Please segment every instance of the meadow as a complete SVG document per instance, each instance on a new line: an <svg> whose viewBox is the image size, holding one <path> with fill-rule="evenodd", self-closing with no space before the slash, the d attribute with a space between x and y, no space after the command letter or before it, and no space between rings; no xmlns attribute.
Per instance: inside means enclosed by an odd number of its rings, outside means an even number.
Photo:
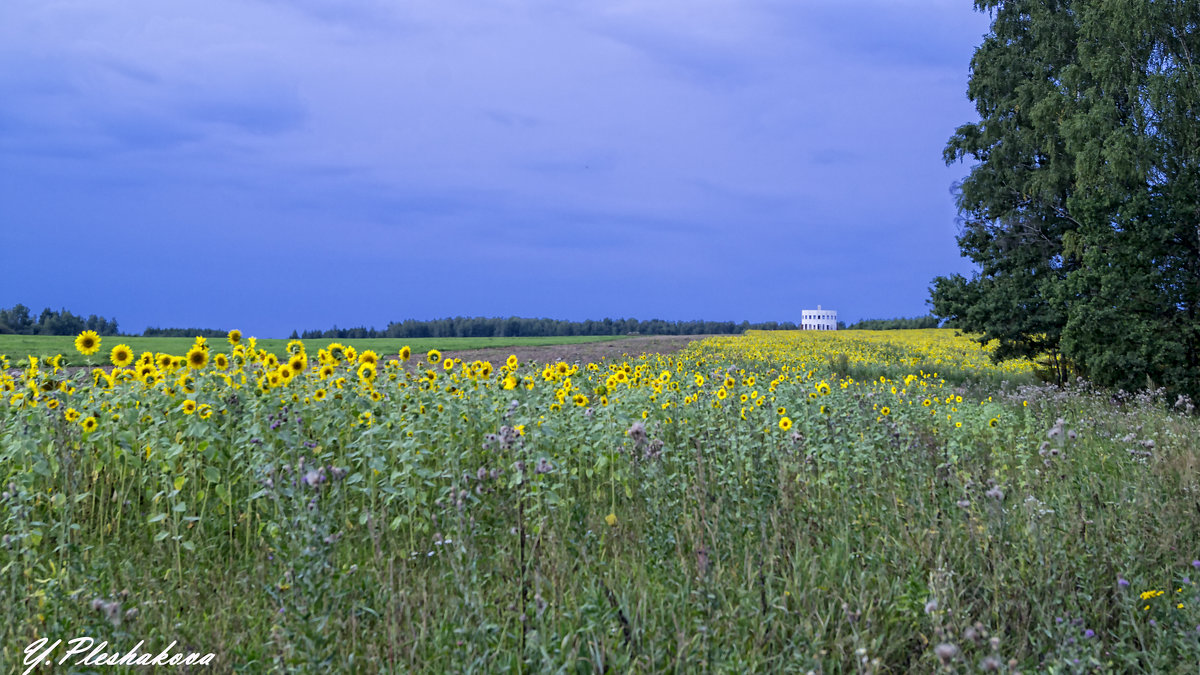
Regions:
<svg viewBox="0 0 1200 675"><path fill-rule="evenodd" d="M21 672L25 647L37 639L93 635L124 651L144 639L150 652L177 641L181 650L216 653L212 672L781 672L811 673L1049 672L1195 673L1200 666L1200 460L1200 427L1189 400L1040 383L1029 361L992 364L978 345L952 331L758 332L699 340L675 355L648 354L598 363L461 362L428 349L378 352L337 344L292 342L276 355L247 340L187 343L173 354L137 353L113 368L70 371L40 361L13 361L1 379L0 601L9 618L0 628L0 670Z"/></svg>
<svg viewBox="0 0 1200 675"><path fill-rule="evenodd" d="M343 340L359 350L372 350L378 353L397 352L404 344L421 353L434 348L445 350L467 350L502 347L520 347L576 344L624 339L624 336L564 336L560 337L501 337L400 339L378 338ZM74 336L39 336L0 334L0 355L7 355L13 360L30 356L48 359L56 355L62 355L62 366L109 365L108 353L89 355L80 354L73 348ZM183 354L193 345L193 338L165 337L107 336L102 339L105 344L125 344L138 354L148 351L158 353ZM287 339L257 339L258 348L279 358L286 354Z"/></svg>

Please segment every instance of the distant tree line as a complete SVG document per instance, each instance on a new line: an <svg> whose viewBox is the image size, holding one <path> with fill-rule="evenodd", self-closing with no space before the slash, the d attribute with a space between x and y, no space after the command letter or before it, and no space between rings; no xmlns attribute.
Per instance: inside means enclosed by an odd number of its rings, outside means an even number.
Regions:
<svg viewBox="0 0 1200 675"><path fill-rule="evenodd" d="M0 334L39 335L76 335L86 330L91 330L100 335L118 335L118 324L115 318L107 319L93 314L86 317L78 316L64 309L57 311L45 308L35 319L30 309L22 304L17 304L10 308L0 310Z"/></svg>
<svg viewBox="0 0 1200 675"><path fill-rule="evenodd" d="M910 329L927 329L938 328L940 324L939 319L933 316L925 316L923 317L883 319L873 319L861 320L849 326L849 330L887 330Z"/></svg>
<svg viewBox="0 0 1200 675"><path fill-rule="evenodd" d="M228 331L217 329L195 328L170 328L148 327L142 333L142 337L191 337L202 336L208 338L222 338L227 336Z"/></svg>
<svg viewBox="0 0 1200 675"><path fill-rule="evenodd" d="M792 322L765 322L759 323L723 321L682 321L619 319L572 321L543 318L497 317L455 317L424 321L411 319L400 322L392 322L384 329L357 327L308 330L293 333L293 337L306 339L419 338L481 337L546 337L626 335L630 334L659 335L739 334L747 330L797 330L797 325Z"/></svg>

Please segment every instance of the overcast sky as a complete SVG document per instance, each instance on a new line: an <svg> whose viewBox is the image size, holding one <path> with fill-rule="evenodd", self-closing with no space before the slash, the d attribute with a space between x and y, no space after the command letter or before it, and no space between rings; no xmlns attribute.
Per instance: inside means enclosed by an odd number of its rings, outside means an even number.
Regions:
<svg viewBox="0 0 1200 675"><path fill-rule="evenodd" d="M836 308L844 320L924 315L931 277L971 269L958 254L952 186L970 167L944 165L940 153L956 126L978 118L965 95L971 56L989 24L966 0L489 0L119 0L3 0L0 4L0 306L52 307L116 317L126 332L154 325L236 328L265 337L332 325L384 327L391 320L462 315L798 321L803 308Z"/></svg>

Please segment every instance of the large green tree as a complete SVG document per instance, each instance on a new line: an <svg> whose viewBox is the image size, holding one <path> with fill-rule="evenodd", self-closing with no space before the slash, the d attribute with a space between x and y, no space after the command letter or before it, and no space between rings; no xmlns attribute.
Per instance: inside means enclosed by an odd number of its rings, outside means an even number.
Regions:
<svg viewBox="0 0 1200 675"><path fill-rule="evenodd" d="M1200 52L1200 1L1147 0L980 0L975 7L992 14L992 29L973 57L969 92L981 119L958 129L944 150L947 163L969 159L975 162L957 195L963 222L959 248L980 268L969 279L959 275L935 278L930 292L934 313L999 344L998 357L1018 355L1044 359L1061 382L1072 369L1105 385L1129 388L1158 383L1194 395L1200 392L1200 238L1200 71L1195 60Z"/></svg>

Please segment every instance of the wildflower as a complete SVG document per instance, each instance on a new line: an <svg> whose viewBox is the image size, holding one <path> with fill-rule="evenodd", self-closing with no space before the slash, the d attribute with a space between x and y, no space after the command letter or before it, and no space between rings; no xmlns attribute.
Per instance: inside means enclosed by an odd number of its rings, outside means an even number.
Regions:
<svg viewBox="0 0 1200 675"><path fill-rule="evenodd" d="M934 648L934 652L943 665L947 665L957 656L959 651L956 645L949 643L940 643Z"/></svg>
<svg viewBox="0 0 1200 675"><path fill-rule="evenodd" d="M435 349L431 349L426 355L427 361L431 364L435 364L441 361L442 355L439 351Z"/></svg>
<svg viewBox="0 0 1200 675"><path fill-rule="evenodd" d="M988 425L989 427L994 428L998 425L999 421L998 418L994 417L989 420Z"/></svg>
<svg viewBox="0 0 1200 675"><path fill-rule="evenodd" d="M785 416L780 419L778 424L780 429L785 432L790 430L792 428L793 424L792 420L788 417Z"/></svg>
<svg viewBox="0 0 1200 675"><path fill-rule="evenodd" d="M84 431L88 433L95 431L98 426L98 422L94 416L89 416L80 423Z"/></svg>
<svg viewBox="0 0 1200 675"><path fill-rule="evenodd" d="M183 413L189 415L193 414L197 408L197 403L193 400L189 399L184 401L181 408Z"/></svg>
<svg viewBox="0 0 1200 675"><path fill-rule="evenodd" d="M242 334L240 330L235 329L228 332L227 338L231 345L238 345L242 338Z"/></svg>
<svg viewBox="0 0 1200 675"><path fill-rule="evenodd" d="M615 527L617 524L617 518L614 512L610 512L605 518L605 522L611 527Z"/></svg>

